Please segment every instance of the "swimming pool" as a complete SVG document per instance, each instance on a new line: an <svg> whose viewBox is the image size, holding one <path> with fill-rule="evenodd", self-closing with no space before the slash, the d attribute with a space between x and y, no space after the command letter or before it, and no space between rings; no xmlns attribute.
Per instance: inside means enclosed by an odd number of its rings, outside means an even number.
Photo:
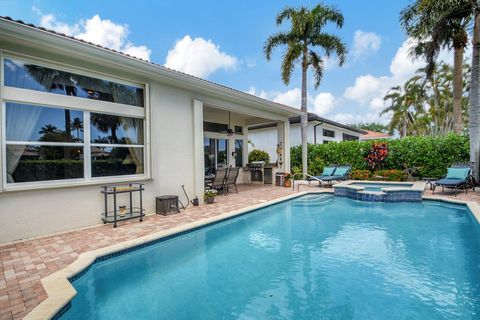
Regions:
<svg viewBox="0 0 480 320"><path fill-rule="evenodd" d="M140 249L93 264L88 271L72 282L78 293L72 301L71 307L60 319L333 319L471 319L480 316L480 236L478 224L465 206L433 201L425 201L418 203L371 203L315 193L274 205Z"/></svg>

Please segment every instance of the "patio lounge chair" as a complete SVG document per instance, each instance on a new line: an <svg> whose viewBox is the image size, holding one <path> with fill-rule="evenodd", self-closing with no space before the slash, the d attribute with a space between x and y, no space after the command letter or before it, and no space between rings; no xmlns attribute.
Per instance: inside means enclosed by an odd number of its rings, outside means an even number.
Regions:
<svg viewBox="0 0 480 320"><path fill-rule="evenodd" d="M317 181L319 182L319 186L322 186L322 181L328 180L329 179L334 176L335 170L336 172L337 166L335 165L331 165L329 166L325 166L323 170L322 175L318 176L313 176L308 178L307 180L310 186L310 182L313 181Z"/></svg>
<svg viewBox="0 0 480 320"><path fill-rule="evenodd" d="M351 170L351 166L349 165L343 165L341 166L337 166L337 167L333 175L329 177L326 177L322 180L332 185L334 181L344 181L348 179Z"/></svg>
<svg viewBox="0 0 480 320"><path fill-rule="evenodd" d="M228 168L218 168L217 170L214 178L210 185L207 186L208 188L216 190L220 192L225 192L225 185L226 179L228 172Z"/></svg>
<svg viewBox="0 0 480 320"><path fill-rule="evenodd" d="M238 193L236 183L236 181L238 177L240 168L236 167L232 168L230 168L226 177L225 183L226 191L227 196L229 192L229 187L232 186L235 188L235 192Z"/></svg>
<svg viewBox="0 0 480 320"><path fill-rule="evenodd" d="M442 186L442 193L446 189L444 188L455 189L455 197L457 194L459 189L465 188L466 193L468 192L468 188L471 187L475 192L475 180L471 174L472 170L469 164L456 164L447 169L447 175L443 178L435 182L433 186L432 191L434 193L437 186Z"/></svg>

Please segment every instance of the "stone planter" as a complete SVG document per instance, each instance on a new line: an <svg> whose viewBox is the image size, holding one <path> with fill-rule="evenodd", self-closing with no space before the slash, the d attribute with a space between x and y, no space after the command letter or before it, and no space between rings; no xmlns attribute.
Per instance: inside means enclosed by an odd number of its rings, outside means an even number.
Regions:
<svg viewBox="0 0 480 320"><path fill-rule="evenodd" d="M206 197L206 202L207 204L211 204L214 203L214 199L216 198L212 197L208 197L207 199Z"/></svg>

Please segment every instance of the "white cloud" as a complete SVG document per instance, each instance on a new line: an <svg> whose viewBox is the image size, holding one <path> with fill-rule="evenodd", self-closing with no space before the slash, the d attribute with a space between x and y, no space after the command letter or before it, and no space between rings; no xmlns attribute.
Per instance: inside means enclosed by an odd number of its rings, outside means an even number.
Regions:
<svg viewBox="0 0 480 320"><path fill-rule="evenodd" d="M251 86L246 92L246 93L257 96L264 99L269 99L269 96L267 92L263 90L262 90L259 92L257 92L255 87Z"/></svg>
<svg viewBox="0 0 480 320"><path fill-rule="evenodd" d="M335 115L330 116L330 119L337 122L345 124L366 123L373 123L371 122L386 124L389 122L391 115L387 114L380 117L378 113L374 112L368 112L363 114L341 113L333 114Z"/></svg>
<svg viewBox="0 0 480 320"><path fill-rule="evenodd" d="M426 63L424 59L412 60L409 54L410 49L414 42L408 38L397 51L390 64L390 74L382 76L374 76L370 74L364 75L357 77L354 84L345 89L344 94L345 98L356 102L362 106L368 106L371 111L380 112L384 107L383 98L391 87L401 85L412 76L419 68L424 67ZM442 50L439 55L439 59L448 63L452 63L453 53L449 50Z"/></svg>
<svg viewBox="0 0 480 320"><path fill-rule="evenodd" d="M169 68L184 72L199 77L207 77L218 69L230 70L235 68L238 62L237 58L220 51L219 46L215 44L210 40L206 40L202 38L198 38L192 39L189 34L176 42L174 47L167 54L165 66Z"/></svg>
<svg viewBox="0 0 480 320"><path fill-rule="evenodd" d="M31 9L40 16L40 26L45 28L51 30L105 47L126 53L133 56L146 60L150 60L151 50L144 46L135 46L132 42L128 40L129 30L127 24L118 24L108 19L102 19L98 14L86 20L82 20L72 25L66 23L58 20L54 14L44 14L35 6Z"/></svg>
<svg viewBox="0 0 480 320"><path fill-rule="evenodd" d="M337 101L333 94L332 94L328 92L323 92L325 93L319 93L315 98L313 101L313 112L321 116L323 116L327 114L334 109L334 108L337 104Z"/></svg>
<svg viewBox="0 0 480 320"><path fill-rule="evenodd" d="M299 88L295 88L285 92L279 93L272 99L275 102L299 109L301 108L301 91ZM307 102L312 99L307 98Z"/></svg>
<svg viewBox="0 0 480 320"><path fill-rule="evenodd" d="M381 36L375 33L371 32L365 32L360 30L356 30L354 34L354 41L352 53L356 59L360 57L379 50L381 45Z"/></svg>

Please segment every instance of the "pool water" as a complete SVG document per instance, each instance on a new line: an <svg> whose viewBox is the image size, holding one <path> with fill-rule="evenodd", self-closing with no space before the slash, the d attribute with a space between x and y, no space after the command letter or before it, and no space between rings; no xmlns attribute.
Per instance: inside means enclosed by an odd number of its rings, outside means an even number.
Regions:
<svg viewBox="0 0 480 320"><path fill-rule="evenodd" d="M355 182L349 185L364 187L366 191L382 191L382 188L400 187L405 188L410 188L414 185L412 184L405 183L400 184L384 183L365 183Z"/></svg>
<svg viewBox="0 0 480 320"><path fill-rule="evenodd" d="M240 217L94 264L89 271L72 283L79 293L72 301L71 307L61 319L472 319L480 317L480 236L478 224L464 206L430 201L415 203L364 202L324 195L309 195L264 208Z"/></svg>

